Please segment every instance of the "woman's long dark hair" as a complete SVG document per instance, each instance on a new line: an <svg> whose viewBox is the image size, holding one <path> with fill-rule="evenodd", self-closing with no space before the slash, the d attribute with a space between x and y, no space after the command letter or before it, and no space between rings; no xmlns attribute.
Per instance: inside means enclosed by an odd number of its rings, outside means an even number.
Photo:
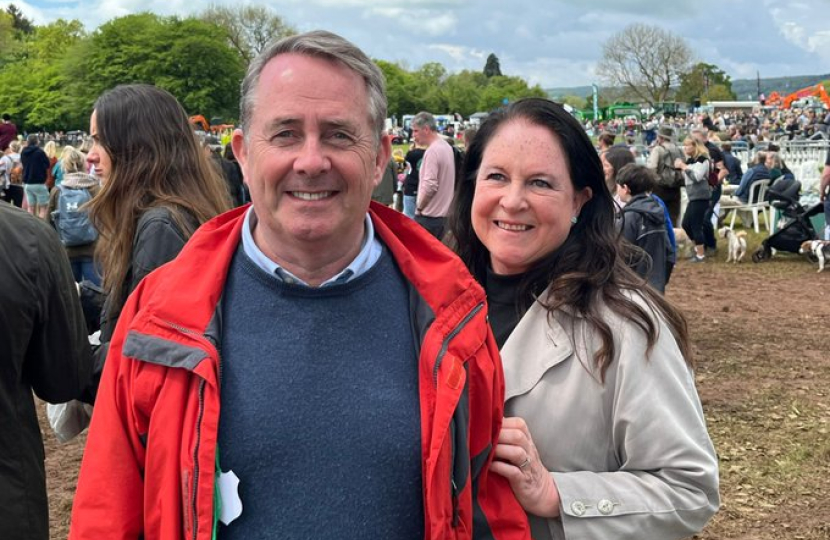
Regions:
<svg viewBox="0 0 830 540"><path fill-rule="evenodd" d="M548 289L547 295L540 299L550 315L564 307L570 308L585 319L599 334L602 345L596 356L596 363L603 377L615 354L612 331L600 312L603 305L625 318L632 320L646 335L649 349L657 341L657 327L653 316L626 291L635 291L644 297L648 305L665 318L687 362L692 360L687 324L683 315L627 266L626 262L633 247L621 242L615 226L614 201L606 185L599 156L580 124L558 104L542 98L528 98L514 102L505 108L490 114L467 149L462 176L456 187L454 205L449 218L453 247L478 281L483 284L490 261L490 253L473 231L471 214L478 170L486 147L501 127L510 122L520 120L548 129L561 146L567 161L570 176L576 192L589 187L593 195L584 205L568 237L560 247L534 264L526 273L521 288L523 298L531 298L532 292Z"/></svg>
<svg viewBox="0 0 830 540"><path fill-rule="evenodd" d="M169 92L150 85L136 84L119 86L102 94L94 105L98 140L111 159L111 170L100 192L89 204L89 215L100 234L95 257L100 261L103 272L104 288L117 304L126 294L126 278L131 264L133 239L140 216L150 208L162 206L168 209L182 233L188 238L195 230L194 221L199 224L230 208L229 196L223 180L201 151L184 109Z"/></svg>

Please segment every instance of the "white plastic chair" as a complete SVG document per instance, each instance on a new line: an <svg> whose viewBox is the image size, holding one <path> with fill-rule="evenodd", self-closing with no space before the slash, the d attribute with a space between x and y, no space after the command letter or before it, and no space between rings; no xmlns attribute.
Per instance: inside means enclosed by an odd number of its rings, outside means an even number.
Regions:
<svg viewBox="0 0 830 540"><path fill-rule="evenodd" d="M743 205L729 208L728 210L732 212L732 217L730 223L730 229L734 229L735 219L739 211L746 212L751 212L753 219L753 226L756 233L760 233L759 220L759 213L763 213L767 231L771 232L770 218L767 214L766 209L770 206L765 200L766 192L770 184L770 179L757 180L750 186L748 202Z"/></svg>

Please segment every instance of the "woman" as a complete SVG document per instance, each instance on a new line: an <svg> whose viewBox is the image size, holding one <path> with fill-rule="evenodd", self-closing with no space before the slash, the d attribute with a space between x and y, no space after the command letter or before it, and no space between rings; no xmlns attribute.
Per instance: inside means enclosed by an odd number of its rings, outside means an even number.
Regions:
<svg viewBox="0 0 830 540"><path fill-rule="evenodd" d="M635 163L635 158L628 147L620 146L616 146L600 153L600 159L602 166L607 188L613 195L615 201L620 209L626 204L616 194L617 191L615 178L618 172L625 166L629 164Z"/></svg>
<svg viewBox="0 0 830 540"><path fill-rule="evenodd" d="M149 85L136 84L119 86L101 95L96 102L90 121L90 133L94 142L86 158L103 185L101 191L89 204L90 216L100 235L95 253L103 275L103 289L107 296L100 319L102 344L109 341L122 308L128 296L143 278L157 267L173 259L200 224L231 207L223 180L204 155L189 124L187 115L176 99L166 91Z"/></svg>
<svg viewBox="0 0 830 540"><path fill-rule="evenodd" d="M706 215L709 208L711 196L711 188L708 182L710 167L709 153L705 146L692 137L687 137L683 144L683 151L687 158L684 162L679 157L675 162L674 166L683 172L688 202L682 221L682 228L694 243L694 253L690 260L694 262L703 262L705 258L705 227L712 227L711 223L707 222Z"/></svg>
<svg viewBox="0 0 830 540"><path fill-rule="evenodd" d="M69 145L63 151L59 164L64 173L62 182L51 192L49 204L49 215L52 216L53 226L55 222L55 213L58 209L59 199L63 190L86 190L92 199L100 190L100 185L97 179L85 172L86 166L84 155ZM97 241L86 244L82 245L65 246L66 251L70 261L74 278L77 283L86 280L100 286L100 277L95 267L93 259Z"/></svg>
<svg viewBox="0 0 830 540"><path fill-rule="evenodd" d="M54 140L50 140L45 144L43 149L49 160L49 166L46 185L51 191L55 186L60 185L60 179L56 175L56 170L59 166L59 160L57 154L57 146Z"/></svg>
<svg viewBox="0 0 830 540"><path fill-rule="evenodd" d="M698 532L719 506L717 460L707 432L690 365L690 344L685 318L625 264L630 249L620 242L614 226L614 204L606 186L599 158L581 127L560 105L535 97L516 102L488 117L468 150L464 173L457 189L451 223L459 255L486 290L490 307L489 318L502 354L506 383L505 419L491 471L506 477L529 516L536 540L577 538L660 539L684 538Z"/></svg>

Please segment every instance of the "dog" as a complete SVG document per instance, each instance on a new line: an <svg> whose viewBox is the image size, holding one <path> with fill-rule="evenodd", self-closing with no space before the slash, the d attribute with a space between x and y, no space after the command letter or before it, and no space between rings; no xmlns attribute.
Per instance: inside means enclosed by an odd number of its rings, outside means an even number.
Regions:
<svg viewBox="0 0 830 540"><path fill-rule="evenodd" d="M735 263L742 262L747 250L746 235L745 231L736 232L728 227L722 227L719 231L719 236L728 240L728 256L726 262L731 262Z"/></svg>
<svg viewBox="0 0 830 540"><path fill-rule="evenodd" d="M689 238L684 229L680 228L674 228L673 230L678 251L691 245Z"/></svg>
<svg viewBox="0 0 830 540"><path fill-rule="evenodd" d="M830 241L820 240L804 241L800 246L799 253L804 254L808 254L812 253L818 260L819 266L818 272L823 272L825 264L825 259L830 256Z"/></svg>

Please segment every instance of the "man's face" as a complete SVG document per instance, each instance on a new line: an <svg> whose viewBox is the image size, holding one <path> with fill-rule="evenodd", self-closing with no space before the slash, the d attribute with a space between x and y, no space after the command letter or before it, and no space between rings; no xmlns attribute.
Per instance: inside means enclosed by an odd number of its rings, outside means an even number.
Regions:
<svg viewBox="0 0 830 540"><path fill-rule="evenodd" d="M412 137L415 142L418 146L425 146L429 135L429 128L425 127L420 127L413 124L412 129Z"/></svg>
<svg viewBox="0 0 830 540"><path fill-rule="evenodd" d="M342 65L322 59L296 54L283 54L272 59L263 69L255 94L255 102L247 134L238 129L234 132L232 143L248 184L258 221L253 237L265 254L283 264L323 250L335 252L350 249L362 241L364 219L374 190L391 155L389 136L383 135L377 144L368 112L368 94L363 78Z"/></svg>

